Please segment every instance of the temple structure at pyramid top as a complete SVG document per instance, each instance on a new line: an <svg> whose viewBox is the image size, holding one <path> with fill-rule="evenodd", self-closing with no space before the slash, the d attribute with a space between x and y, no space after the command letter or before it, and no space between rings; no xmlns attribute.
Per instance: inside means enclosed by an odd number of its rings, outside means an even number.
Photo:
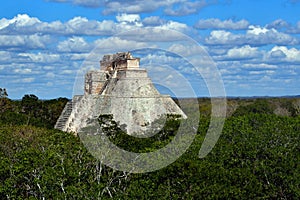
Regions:
<svg viewBox="0 0 300 200"><path fill-rule="evenodd" d="M100 63L100 70L94 70L86 73L85 78L84 95L75 95L71 101L67 103L56 124L55 128L63 131L72 132L76 134L83 128L87 126L89 122L104 115L111 115L114 121L126 129L125 131L129 134L141 135L152 128L153 122L167 115L179 115L183 118L187 118L185 114L172 99L169 95L161 95L153 84L145 69L139 67L140 58L135 58L128 52L123 52L110 55L104 55Z"/></svg>

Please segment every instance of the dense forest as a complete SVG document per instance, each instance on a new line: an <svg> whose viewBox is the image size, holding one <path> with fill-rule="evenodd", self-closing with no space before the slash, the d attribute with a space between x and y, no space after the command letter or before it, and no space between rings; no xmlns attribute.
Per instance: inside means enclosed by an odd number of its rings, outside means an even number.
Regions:
<svg viewBox="0 0 300 200"><path fill-rule="evenodd" d="M47 100L41 100L33 94L26 95L20 100L12 100L8 98L7 92L1 89L0 96L0 199L168 199L300 199L300 98L228 98L228 109L227 116L221 137L215 147L205 158L199 159L198 153L209 125L211 104L209 98L198 98L199 106L201 115L197 134L191 146L178 160L167 167L157 171L140 174L134 174L117 171L105 166L101 162L90 155L77 136L53 129L55 123L68 99L62 98ZM119 145L135 151L153 151L171 140L176 133L178 122L170 120L165 124L163 137L155 137L146 142L135 141L113 130L114 134L110 135L112 141ZM184 103L189 104L190 100L185 98Z"/></svg>

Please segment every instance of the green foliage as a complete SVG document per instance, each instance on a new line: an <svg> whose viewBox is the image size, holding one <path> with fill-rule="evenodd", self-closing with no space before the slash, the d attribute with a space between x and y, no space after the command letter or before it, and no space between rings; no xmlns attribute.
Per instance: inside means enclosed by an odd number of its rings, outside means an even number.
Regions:
<svg viewBox="0 0 300 200"><path fill-rule="evenodd" d="M37 96L33 95L24 95L21 101L13 101L7 98L0 98L0 123L14 125L31 125L39 127L53 128L68 99L64 98L61 98L49 100L39 100Z"/></svg>
<svg viewBox="0 0 300 200"><path fill-rule="evenodd" d="M179 127L181 121L180 119L181 115L172 115L170 114L166 116L166 119L162 118L152 123L155 124L160 124L165 123L162 129L152 137L144 138L140 138L126 134L121 128L119 128L116 122L112 120L112 115L101 115L99 118L99 124L103 131L109 138L114 144L125 150L140 153L150 152L162 147L169 143L169 142L173 137L176 133ZM124 128L126 128L125 126L124 124Z"/></svg>
<svg viewBox="0 0 300 200"><path fill-rule="evenodd" d="M124 173L116 172L103 166L89 154L77 138L70 134L53 130L49 130L27 126L8 126L2 125L0 131L0 199L61 199L95 199L109 197L108 191L115 192L110 188L114 188L117 191L122 190L121 186L118 188L119 181L123 182L123 178L113 180Z"/></svg>
<svg viewBox="0 0 300 200"><path fill-rule="evenodd" d="M29 114L21 112L22 107L21 102L8 101L9 106L0 114L0 199L112 199L165 199L300 199L300 144L300 116L278 116L273 113L274 105L287 106L291 105L283 100L281 104L268 101L250 101L241 101L234 115L226 119L222 134L217 144L209 154L203 159L198 159L198 153L208 128L210 121L209 115L202 115L196 137L189 149L175 162L163 169L149 173L139 174L132 174L115 171L103 165L89 154L78 138L70 134L55 130L24 125ZM116 123L111 121L111 116L107 115L99 119L104 126L106 133L114 143L122 148L137 152L148 152L160 148L170 141L174 136L180 121L175 120L170 116L162 132L150 138L144 139L131 137L121 132ZM33 117L30 119L30 123L37 123L33 119L52 119L60 113L66 101L62 99L43 101L37 99L38 109L32 112ZM201 107L207 109L203 101ZM45 113L40 111L46 109Z"/></svg>
<svg viewBox="0 0 300 200"><path fill-rule="evenodd" d="M246 115L252 113L269 114L273 114L274 111L270 103L265 99L256 99L254 102L247 105L245 105L239 106L233 114L233 116L239 116Z"/></svg>
<svg viewBox="0 0 300 200"><path fill-rule="evenodd" d="M279 102L280 103L279 106L285 108L290 114L290 116L295 116L293 117L297 116L298 112L297 113L297 109L294 105L292 99L281 98Z"/></svg>

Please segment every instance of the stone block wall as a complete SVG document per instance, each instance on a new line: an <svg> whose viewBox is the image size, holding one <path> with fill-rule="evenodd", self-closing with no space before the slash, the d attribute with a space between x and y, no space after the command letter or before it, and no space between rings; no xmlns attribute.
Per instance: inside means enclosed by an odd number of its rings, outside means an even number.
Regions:
<svg viewBox="0 0 300 200"><path fill-rule="evenodd" d="M99 94L102 88L107 80L107 76L105 72L106 71L90 71L86 74L85 79L85 94Z"/></svg>

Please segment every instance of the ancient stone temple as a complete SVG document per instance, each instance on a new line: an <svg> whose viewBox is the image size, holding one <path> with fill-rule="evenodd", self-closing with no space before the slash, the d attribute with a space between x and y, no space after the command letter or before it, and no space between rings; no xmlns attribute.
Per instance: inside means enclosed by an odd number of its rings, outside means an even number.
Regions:
<svg viewBox="0 0 300 200"><path fill-rule="evenodd" d="M96 119L102 115L112 115L114 121L121 125L125 125L127 134L143 134L143 132L151 128L152 122L167 115L179 115L184 119L186 116L169 95L161 95L154 86L150 78L148 77L146 69L139 68L139 58L135 58L128 52L126 53L119 53L111 55L105 55L100 62L100 70L90 71L85 75L85 80L84 95L78 95L73 97L72 101L67 103L56 124L55 128L63 131L77 133L83 128L87 126L88 122L92 119Z"/></svg>

